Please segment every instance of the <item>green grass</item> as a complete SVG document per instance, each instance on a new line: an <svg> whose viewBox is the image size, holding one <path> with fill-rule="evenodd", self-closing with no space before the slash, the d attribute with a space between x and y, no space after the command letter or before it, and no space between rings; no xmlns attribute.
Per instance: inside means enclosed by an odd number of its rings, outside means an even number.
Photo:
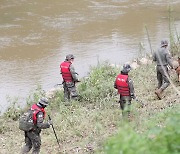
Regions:
<svg viewBox="0 0 180 154"><path fill-rule="evenodd" d="M160 154L158 153L165 154L176 154L180 152L180 130L179 132L180 126L179 120L180 114L179 110L179 105L175 107L177 108L172 108L165 111L167 112L163 112L159 114L158 114L152 118L146 123L146 127L148 127L148 129L143 133L139 133L135 130L133 129L133 125L125 125L121 126L119 131L117 135L108 140L106 144L104 149L106 154L112 154L110 153L117 154L121 153L126 154Z"/></svg>
<svg viewBox="0 0 180 154"><path fill-rule="evenodd" d="M165 133L172 129L174 133L177 133L175 128L167 122L169 117L174 113L179 110L179 100L175 92L171 86L164 92L165 98L160 101L155 98L154 91L157 85L156 81L155 66L151 65L142 66L137 70L132 70L129 76L133 79L136 93L138 98L146 105L142 109L138 103L139 102L132 101L131 111L132 117L131 122L128 123L122 119L121 112L119 108L117 90L113 88L115 78L120 72L120 68L112 67L107 63L100 64L96 67L92 67L88 77L83 79L81 83L78 83L78 90L81 96L80 101L73 101L68 105L63 99L63 91L58 91L53 99L51 99L50 104L47 108L47 114L51 115L56 132L61 144L61 153L111 153L115 150L113 153L120 153L119 149L121 149L122 153L150 153L165 152L160 150L170 151L167 142L163 141L169 139L173 144L170 149L178 149L175 142L179 143L179 139L176 136L172 137L173 143L170 139L170 137L173 133L169 134ZM18 129L18 115L24 111L12 108L0 118L1 125L0 126L0 153L5 154L18 153L23 145L24 143L24 133ZM58 146L54 135L52 129L47 129L42 131L42 142L41 153L44 154L50 153L54 154L58 153ZM41 96L45 94L40 89L27 99L27 106L29 106ZM172 77L174 84L176 79L174 74ZM162 143L163 148L159 147L162 145L157 144L158 142ZM13 113L17 113L14 117ZM175 86L179 89L178 85ZM146 146L147 143L150 146Z"/></svg>

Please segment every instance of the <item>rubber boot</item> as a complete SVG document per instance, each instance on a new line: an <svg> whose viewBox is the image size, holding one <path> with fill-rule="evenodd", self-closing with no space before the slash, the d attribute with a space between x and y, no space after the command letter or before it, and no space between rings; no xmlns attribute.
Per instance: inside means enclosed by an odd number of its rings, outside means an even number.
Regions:
<svg viewBox="0 0 180 154"><path fill-rule="evenodd" d="M155 93L157 96L160 101L162 99L161 92L162 94L162 89L157 89L155 92Z"/></svg>

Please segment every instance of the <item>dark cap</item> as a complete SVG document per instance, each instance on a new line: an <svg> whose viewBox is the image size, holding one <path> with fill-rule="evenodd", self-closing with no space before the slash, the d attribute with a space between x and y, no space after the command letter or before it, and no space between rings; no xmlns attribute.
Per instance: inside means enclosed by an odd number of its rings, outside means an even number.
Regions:
<svg viewBox="0 0 180 154"><path fill-rule="evenodd" d="M66 55L66 60L70 60L75 58L73 54L70 54Z"/></svg>
<svg viewBox="0 0 180 154"><path fill-rule="evenodd" d="M123 70L121 71L126 72L128 73L131 69L131 66L128 64L124 64L123 66Z"/></svg>
<svg viewBox="0 0 180 154"><path fill-rule="evenodd" d="M168 41L164 39L165 40L161 40L161 47L168 46Z"/></svg>

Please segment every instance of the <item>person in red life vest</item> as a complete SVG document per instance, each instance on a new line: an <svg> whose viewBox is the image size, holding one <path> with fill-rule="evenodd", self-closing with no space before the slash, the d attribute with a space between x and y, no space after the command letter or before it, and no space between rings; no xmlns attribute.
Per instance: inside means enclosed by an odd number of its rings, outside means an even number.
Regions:
<svg viewBox="0 0 180 154"><path fill-rule="evenodd" d="M132 97L133 99L137 98L135 96L133 83L131 79L129 78L128 74L131 69L130 65L128 64L124 64L121 73L117 76L114 84L114 88L118 89L118 93L120 94L120 100L119 100L121 111L122 109L122 115L125 116L128 114L128 119L130 116L130 108Z"/></svg>
<svg viewBox="0 0 180 154"><path fill-rule="evenodd" d="M78 94L76 88L76 82L79 82L77 75L78 75L75 71L75 70L72 64L74 61L74 57L75 59L74 55L70 54L69 53L66 57L65 61L60 64L60 71L62 75L63 80L64 96L65 101L69 101L70 99L74 99L76 100L78 96Z"/></svg>
<svg viewBox="0 0 180 154"><path fill-rule="evenodd" d="M41 136L40 138L41 129L46 129L50 127L51 124L52 126L52 121L49 121L46 123L43 122L46 114L45 112L45 108L48 104L48 99L43 97L44 98L41 98L37 104L33 104L31 108L31 109L33 112L33 117L34 127L33 129L29 131L25 131L25 143L24 147L23 147L21 152L22 154L26 154L33 148L32 154L39 154L40 150L41 142Z"/></svg>

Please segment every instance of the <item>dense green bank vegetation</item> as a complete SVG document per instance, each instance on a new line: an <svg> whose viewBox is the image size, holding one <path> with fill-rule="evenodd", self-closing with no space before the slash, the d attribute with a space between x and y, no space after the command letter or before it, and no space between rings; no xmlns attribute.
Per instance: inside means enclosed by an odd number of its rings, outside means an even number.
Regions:
<svg viewBox="0 0 180 154"><path fill-rule="evenodd" d="M179 111L179 107L175 107L170 109L167 109L161 113L156 115L149 120L148 119L148 123L146 123L146 127L149 129L142 133L139 133L134 130L134 125L122 125L119 129L119 130L118 134L107 141L105 148L105 153L112 154L110 153L117 154L121 153L130 154L178 154L180 151L180 139L179 135L180 135L179 129L180 129L179 119L180 115Z"/></svg>
<svg viewBox="0 0 180 154"><path fill-rule="evenodd" d="M137 97L146 105L142 109L138 102L132 100L131 122L127 122L122 119L121 113L118 102L119 98L116 91L113 86L116 75L120 72L120 68L111 66L107 63L104 63L92 68L87 78L82 79L81 83L78 83L78 89L81 96L80 100L68 103L63 101L63 91L59 90L56 94L55 97L50 100L50 104L47 108L47 111L52 117L57 134L60 140L62 153L121 153L128 154L135 153L142 154L147 153L152 153L156 154L163 153L167 154L180 152L179 126L179 97L171 85L165 92L163 100L158 100L154 94L157 83L156 84L155 64L143 65L136 70L131 70L130 77L134 80L134 84ZM0 145L1 153L8 154L12 152L18 154L24 142L23 132L18 129L18 117L24 111L16 106L18 100L15 100L12 105L8 110L0 119ZM53 153L52 154L58 153L58 146L55 138L52 129L42 131L42 143L41 154ZM44 93L39 87L36 92L31 95L27 100L27 108L34 102L36 102ZM177 89L180 90L180 87L176 81L176 74L172 74L171 79Z"/></svg>

